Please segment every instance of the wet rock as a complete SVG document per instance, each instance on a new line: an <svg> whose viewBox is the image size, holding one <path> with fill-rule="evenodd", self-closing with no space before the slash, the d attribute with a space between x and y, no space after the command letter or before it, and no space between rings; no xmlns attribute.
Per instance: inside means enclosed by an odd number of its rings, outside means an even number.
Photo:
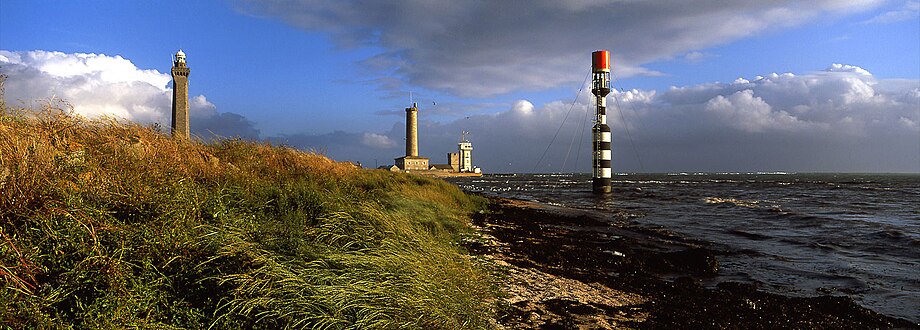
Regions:
<svg viewBox="0 0 920 330"><path fill-rule="evenodd" d="M663 255L665 260L678 270L681 270L693 275L699 275L712 276L718 273L719 266L717 258L711 250L699 248L694 248L681 251L673 252Z"/></svg>
<svg viewBox="0 0 920 330"><path fill-rule="evenodd" d="M717 253L702 242L688 239L672 233L622 224L604 227L594 226L598 221L561 213L494 201L489 212L473 216L477 228L494 238L469 245L503 268L507 276L507 309L500 313L498 323L509 328L550 329L676 328L684 329L739 328L918 328L908 321L884 316L861 307L846 297L796 298L761 292L756 283L723 282L712 288L703 287L699 279L717 275L719 268Z"/></svg>

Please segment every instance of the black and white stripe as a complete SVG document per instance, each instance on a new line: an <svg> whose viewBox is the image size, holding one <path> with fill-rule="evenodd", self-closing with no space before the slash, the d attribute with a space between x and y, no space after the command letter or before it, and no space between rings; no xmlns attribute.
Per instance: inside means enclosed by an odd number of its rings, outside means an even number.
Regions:
<svg viewBox="0 0 920 330"><path fill-rule="evenodd" d="M596 123L593 129L594 146L593 151L593 163L594 165L592 190L596 193L608 193L611 189L612 166L611 137L611 131L606 122L606 90L602 90L594 89L594 93L596 97L596 113L597 111Z"/></svg>

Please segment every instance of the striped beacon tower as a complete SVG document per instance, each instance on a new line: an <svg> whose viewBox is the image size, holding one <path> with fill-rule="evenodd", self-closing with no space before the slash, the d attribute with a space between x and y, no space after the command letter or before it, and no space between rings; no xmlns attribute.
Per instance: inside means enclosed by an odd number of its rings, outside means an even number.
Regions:
<svg viewBox="0 0 920 330"><path fill-rule="evenodd" d="M596 194L603 194L611 192L611 131L606 122L606 97L610 91L610 60L609 51L605 50L601 50L592 52L592 64L593 80L592 91L595 96L596 102L596 122L592 129L593 139L593 178L592 191Z"/></svg>

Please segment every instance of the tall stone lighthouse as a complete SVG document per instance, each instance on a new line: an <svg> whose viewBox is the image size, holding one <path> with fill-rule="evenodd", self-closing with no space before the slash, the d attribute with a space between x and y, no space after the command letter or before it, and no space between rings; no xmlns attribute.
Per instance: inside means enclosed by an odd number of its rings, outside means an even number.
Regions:
<svg viewBox="0 0 920 330"><path fill-rule="evenodd" d="M406 157L419 157L418 146L418 123L417 116L418 110L417 105L413 103L412 107L404 109L406 110Z"/></svg>
<svg viewBox="0 0 920 330"><path fill-rule="evenodd" d="M418 109L417 104L413 103L411 107L405 109L406 113L406 156L395 159L397 167L405 171L424 171L429 170L429 159L425 157L420 157L418 149L418 121L417 117Z"/></svg>
<svg viewBox="0 0 920 330"><path fill-rule="evenodd" d="M180 49L174 56L173 66L171 71L173 80L173 98L172 109L171 130L173 137L188 139L190 134L189 123L188 78L190 70L187 66L185 53Z"/></svg>

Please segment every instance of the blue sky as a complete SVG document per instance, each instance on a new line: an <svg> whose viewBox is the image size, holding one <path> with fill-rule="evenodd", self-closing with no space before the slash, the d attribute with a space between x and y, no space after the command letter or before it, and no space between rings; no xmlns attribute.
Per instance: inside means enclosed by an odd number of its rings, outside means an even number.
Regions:
<svg viewBox="0 0 920 330"><path fill-rule="evenodd" d="M293 131L302 130L329 131L348 118L348 114L337 109L369 106L377 96L372 85L355 91L359 84L345 82L356 77L354 63L367 54L365 50L339 51L321 34L295 29L275 20L260 18L235 11L232 3L212 1L171 2L143 1L3 1L0 13L2 49L11 50L45 50L69 53L92 53L121 56L130 60L139 68L169 72L172 56L180 47L188 54L193 76L194 93L206 95L224 111L240 113L255 120L268 130ZM360 94L357 99L348 93Z"/></svg>
<svg viewBox="0 0 920 330"><path fill-rule="evenodd" d="M214 117L208 128L228 136L245 126L250 137L287 143L302 148L324 151L335 159L383 164L402 154L402 113L411 90L422 107L422 152L437 161L454 148L459 129L471 130L478 165L498 171L529 171L559 125L567 135L580 125L561 123L588 69L591 50L612 49L618 89L635 90L636 95L622 95L626 121L614 126L615 140L633 139L639 150L614 143L621 171L759 170L920 172L920 107L910 95L920 87L920 18L918 1L731 2L694 1L676 4L610 1L514 1L499 3L432 1L410 2L312 1L257 2L241 1L5 1L0 2L0 50L20 54L31 51L60 52L57 61L79 53L119 56L140 70L169 73L170 57L180 47L189 55L191 94L207 97L201 104L202 123ZM9 77L7 99L40 98L55 90L79 103L83 94L66 92L79 82L46 69L50 57L37 55L0 65ZM128 120L161 121L169 106L160 95L120 98ZM753 154L777 149L781 141L800 141L801 148L767 161L751 161ZM554 143L548 164L538 164L537 171L572 171L558 168L569 144ZM796 76L731 87L732 81L788 72ZM701 92L697 103L680 103L672 86ZM591 102L582 94L570 118L583 118ZM861 100L844 97L865 85L872 89ZM686 117L683 127L659 127L658 123ZM754 144L714 147L710 139ZM812 147L835 152L814 160ZM530 146L515 157L521 146L494 141L519 141ZM735 157L721 157L718 151L746 150ZM710 160L689 160L681 154L709 155ZM155 109L147 117L131 112L139 107ZM770 87L789 83L785 97ZM587 146L577 145L575 154L586 158ZM106 107L103 96L85 102ZM516 117L530 109L539 119ZM41 90L24 88L27 76L31 86L52 86ZM825 131L846 131L829 141ZM798 105L782 101L806 94ZM718 108L719 100L729 100L730 108ZM866 146L851 156L853 143ZM26 76L27 66L42 72ZM879 156L891 160L880 164L872 160ZM90 68L88 72L104 72L107 68ZM852 69L831 69L835 63ZM628 124L634 136L623 135ZM875 127L885 121L892 127ZM83 108L90 115L101 113Z"/></svg>

